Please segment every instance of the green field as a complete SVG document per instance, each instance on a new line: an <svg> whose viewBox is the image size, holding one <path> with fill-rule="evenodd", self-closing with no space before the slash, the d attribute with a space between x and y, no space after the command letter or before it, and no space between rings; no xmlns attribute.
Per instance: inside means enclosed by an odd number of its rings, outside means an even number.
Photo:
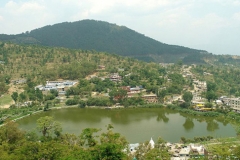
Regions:
<svg viewBox="0 0 240 160"><path fill-rule="evenodd" d="M4 105L11 104L12 100L11 96L6 94L4 94L0 99L0 107Z"/></svg>

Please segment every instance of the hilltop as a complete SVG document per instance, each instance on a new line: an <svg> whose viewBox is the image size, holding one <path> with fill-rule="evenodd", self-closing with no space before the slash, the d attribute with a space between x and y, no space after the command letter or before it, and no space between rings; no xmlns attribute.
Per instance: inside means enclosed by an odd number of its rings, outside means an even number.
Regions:
<svg viewBox="0 0 240 160"><path fill-rule="evenodd" d="M209 55L206 51L193 49L181 46L173 45L166 44L153 39L146 36L128 28L124 26L120 26L106 22L93 20L81 20L83 21L71 22L67 22L51 25L46 26L41 28L35 29L29 32L24 33L15 35L0 34L0 41L8 41L16 43L25 44L37 44L45 46L60 47L64 47L74 49L91 50L95 50L101 52L105 52L117 54L123 56L127 56L135 58L141 60L149 62L175 62L181 60L186 63L204 63L204 56Z"/></svg>

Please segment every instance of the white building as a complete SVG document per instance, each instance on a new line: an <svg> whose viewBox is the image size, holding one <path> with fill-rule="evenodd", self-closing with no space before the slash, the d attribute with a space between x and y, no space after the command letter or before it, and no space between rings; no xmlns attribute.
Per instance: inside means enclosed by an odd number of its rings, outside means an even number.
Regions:
<svg viewBox="0 0 240 160"><path fill-rule="evenodd" d="M223 103L229 106L234 110L240 112L240 98L224 98L223 101Z"/></svg>
<svg viewBox="0 0 240 160"><path fill-rule="evenodd" d="M149 142L149 144L152 150L154 148L155 144L155 143L152 138L151 138Z"/></svg>
<svg viewBox="0 0 240 160"><path fill-rule="evenodd" d="M47 81L45 86L41 85L36 86L35 89L36 90L37 88L42 91L48 91L53 90L64 91L64 88L67 87L67 88L72 86L76 84L78 82L74 81Z"/></svg>

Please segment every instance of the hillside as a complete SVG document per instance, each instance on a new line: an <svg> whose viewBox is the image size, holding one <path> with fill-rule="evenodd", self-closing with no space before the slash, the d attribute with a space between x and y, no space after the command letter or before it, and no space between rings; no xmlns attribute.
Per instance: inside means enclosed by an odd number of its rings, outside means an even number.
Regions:
<svg viewBox="0 0 240 160"><path fill-rule="evenodd" d="M204 63L203 56L208 53L205 51L192 49L185 47L174 45L165 44L150 38L126 27L113 24L107 22L91 20L81 20L83 21L71 22L66 22L53 25L46 26L41 28L35 29L29 32L24 33L15 35L10 35L0 34L0 41L10 41L15 43L32 44L39 44L44 46L63 47L74 49L90 50L94 50L103 52L114 53L119 55L131 57L146 61L161 62L175 62L179 60L183 60L183 62L190 63Z"/></svg>

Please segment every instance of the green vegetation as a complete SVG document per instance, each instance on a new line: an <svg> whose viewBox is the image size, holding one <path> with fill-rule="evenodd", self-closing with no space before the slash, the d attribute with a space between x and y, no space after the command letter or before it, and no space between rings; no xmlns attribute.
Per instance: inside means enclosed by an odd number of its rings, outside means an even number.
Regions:
<svg viewBox="0 0 240 160"><path fill-rule="evenodd" d="M10 104L12 101L12 97L10 95L6 94L4 94L4 96L3 94L1 98L0 96L0 106Z"/></svg>
<svg viewBox="0 0 240 160"><path fill-rule="evenodd" d="M113 131L113 127L111 124L107 125L107 131L98 134L101 129L93 128L87 128L83 130L80 135L71 134L62 132L60 124L51 117L46 116L38 119L36 129L42 134L38 135L35 131L25 132L19 130L16 123L11 121L6 122L5 125L0 128L0 159L27 159L31 160L44 159L59 159L63 160L76 159L82 159L91 160L93 159L100 160L104 159L109 160L132 160L134 157L140 160L151 159L170 159L171 155L165 141L160 136L153 149L151 144L147 141L138 145L136 152L130 153L130 149L126 140L121 134ZM207 137L195 137L194 140L188 140L183 137L180 139L183 141L182 146L187 145L184 143L195 142L203 142L208 152L208 156L221 158L225 159L231 157L239 160L240 156L238 139L213 139L209 136ZM208 160L208 157L204 158Z"/></svg>
<svg viewBox="0 0 240 160"><path fill-rule="evenodd" d="M186 108L186 112L195 114L196 112L191 110L191 106L190 102L193 96L190 91L194 89L192 80L183 76L182 71L187 66L183 66L182 61L165 68L155 63L148 63L142 62L129 58L124 58L117 55L112 55L100 52L85 50L78 50L59 48L42 47L34 45L25 46L8 43L1 43L0 48L0 59L5 60L1 67L1 81L8 90L10 81L12 81L13 87L11 90L10 95L15 102L11 107L12 111L2 111L1 118L12 117L10 118L19 117L42 109L47 110L52 107L66 105L75 105L83 108L87 106L113 106L116 102L125 107L148 106L161 106L170 99L173 99L173 95L178 95L186 102L180 103L176 100L172 102L182 108ZM227 93L238 95L239 71L238 67L222 66L217 61L215 65L199 65L190 69L199 80L207 80L207 90L201 94L210 101L205 106L211 108L215 106L213 102L217 97L229 94ZM62 103L58 98L58 93L53 90L49 92L43 92L34 88L39 84L45 85L46 81L66 79L79 81L77 85L73 86L66 90L66 100ZM155 94L157 102L159 103L148 105L142 96L146 94ZM141 92L131 94L129 97L126 92L126 86L133 87L141 87ZM225 114L231 110L221 110L221 108L217 108L216 113L208 112L199 114L210 115L221 113ZM114 72L122 79L116 82L109 79ZM25 79L25 82L21 84L15 84L17 79ZM28 101L32 102L24 106L21 106ZM98 67L104 64L104 70ZM225 73L231 73L227 77ZM203 74L206 72L212 75ZM5 94L7 90L2 90Z"/></svg>
<svg viewBox="0 0 240 160"><path fill-rule="evenodd" d="M30 44L38 44L46 46L63 47L74 49L92 50L92 49L103 52L114 53L119 55L132 57L140 60L158 62L175 62L182 58L185 63L204 63L203 57L206 55L206 51L197 50L175 45L170 45L162 43L138 33L126 27L108 23L107 22L91 20L85 20L71 23L66 22L49 26L42 27L22 34L14 35L0 35L0 41L10 41L15 43Z"/></svg>
<svg viewBox="0 0 240 160"><path fill-rule="evenodd" d="M16 103L10 106L10 109L0 109L1 124L8 119L14 119L40 111L46 111L55 107L66 107L73 106L83 108L91 106L106 107L120 106L125 107L167 107L173 110L177 110L181 114L186 114L190 117L186 121L191 123L191 116L204 116L208 125L207 128L210 131L218 127L216 122L208 120L208 117L214 117L218 120L224 120L233 124L238 135L240 134L240 114L233 112L230 108L223 105L219 105L214 102L218 97L225 95L234 97L238 97L240 94L239 80L240 70L237 64L238 59L215 56L209 56L210 59L203 65L191 66L184 66L182 61L164 67L155 63L149 63L96 51L43 47L35 45L17 45L10 43L4 43L0 42L0 61L4 61L0 66L0 95L5 94L0 99L0 105L8 104L12 99ZM9 144L4 130L0 148L6 145L12 149L10 153L8 149L1 151L3 156L11 156L13 160L17 156L23 156L22 160L27 158L20 154L30 155L36 152L36 156L32 159L39 159L46 155L45 159L58 159L60 155L64 159L104 159L125 159L129 158L127 154L120 152L125 147L126 143L124 139L120 142L121 136L112 132L110 125L109 130L101 135L99 140L95 137L97 133L98 129L87 129L79 136L68 134L65 135L61 134L61 127L50 118L39 121L38 131L42 132L42 137L39 137L32 133L19 133L19 137L14 135L11 143L17 146L23 146L22 150L18 150ZM195 111L191 101L197 89L195 80L206 81L206 89L199 95L209 101L203 106L214 111L204 112ZM57 90L44 91L34 88L38 85L46 85L47 81L51 81L64 80L73 80L77 82L74 86L64 88L65 95L60 95ZM151 159L160 153L167 156L164 147L159 146L156 150L152 150L142 147L142 150L149 151L145 156L140 154L135 156L139 159ZM192 142L210 140L202 137L196 137L192 140L185 139L185 142ZM195 74L190 77L182 73L188 70ZM144 98L145 95L154 97L154 101L149 101ZM51 151L40 152L47 148ZM113 76L121 78L111 80ZM61 153L68 150L70 154ZM27 134L30 139L23 138ZM233 65L226 65L222 63L230 63ZM20 142L15 142L17 138ZM110 141L115 144L109 144ZM49 149L57 146L52 150ZM111 152L113 147L114 153Z"/></svg>
<svg viewBox="0 0 240 160"><path fill-rule="evenodd" d="M240 82L239 75L240 71L239 64L235 65L230 64L228 65L222 64L218 62L220 61L214 60L216 61L214 65L199 65L194 68L192 68L192 72L197 75L198 79L207 81L207 91L205 95L209 101L213 100L217 97L224 96L229 96L238 97L240 92L240 88L239 84ZM234 60L238 61L238 58ZM209 74L205 73L210 73L210 76Z"/></svg>
<svg viewBox="0 0 240 160"><path fill-rule="evenodd" d="M50 117L41 117L37 122L37 128L42 134L42 136L38 136L35 132L28 132L26 133L18 129L16 124L10 121L0 128L0 153L0 159L63 159L67 160L68 159L107 159L111 160L116 159L129 159L127 153L123 152L123 149L127 148L127 140L118 133L114 133L112 130L113 127L110 124L106 133L99 134L99 139L96 138L95 133L99 131L99 129L92 129L88 128L82 131L82 134L78 136L73 134L64 134L61 132L61 128L59 124ZM51 134L54 131L55 135Z"/></svg>
<svg viewBox="0 0 240 160"><path fill-rule="evenodd" d="M10 82L10 76L6 74L7 75L4 75L0 74L0 96L6 92L7 92L9 88L8 85ZM4 69L4 67L0 65L0 73L2 73Z"/></svg>

